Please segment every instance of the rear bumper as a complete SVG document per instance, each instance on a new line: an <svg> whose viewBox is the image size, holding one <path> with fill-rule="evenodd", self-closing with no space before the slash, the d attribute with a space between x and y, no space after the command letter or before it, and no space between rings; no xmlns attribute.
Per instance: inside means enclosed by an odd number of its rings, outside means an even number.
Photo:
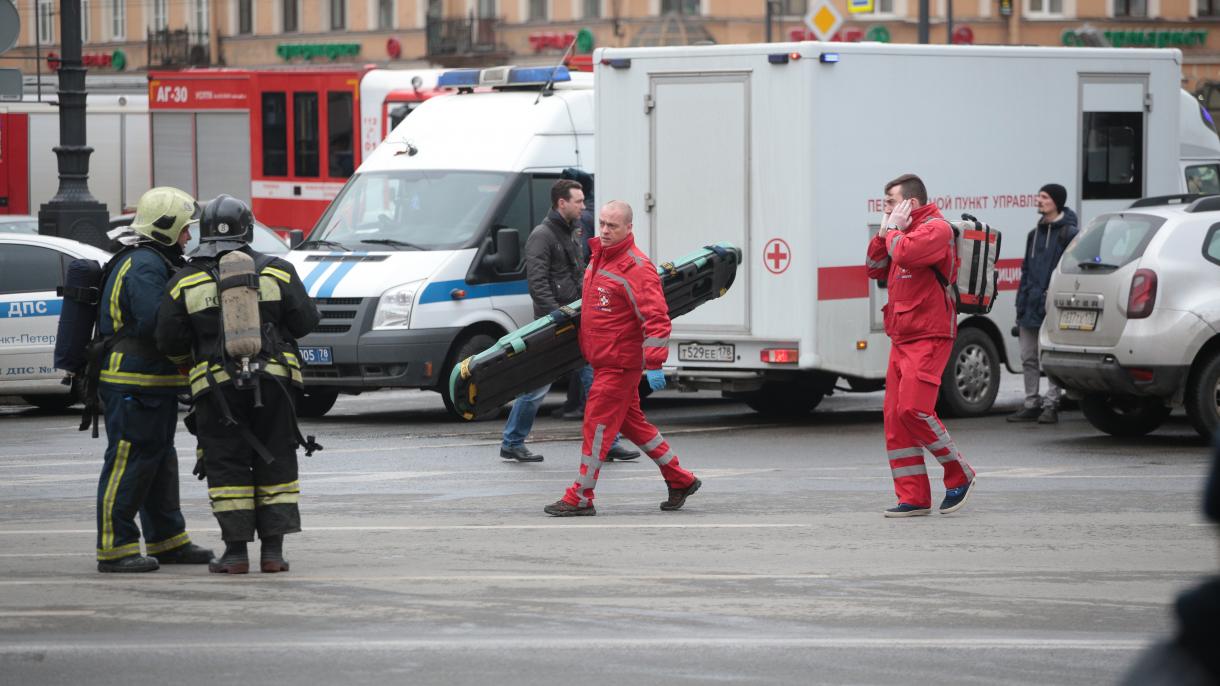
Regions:
<svg viewBox="0 0 1220 686"><path fill-rule="evenodd" d="M1138 370L1151 372L1151 380L1137 380L1130 373L1132 368L1122 366L1112 354L1062 352L1049 350L1042 352L1040 359L1042 369L1051 381L1067 390L1083 394L1095 393L1170 398L1179 396L1189 370L1189 366L1139 366Z"/></svg>

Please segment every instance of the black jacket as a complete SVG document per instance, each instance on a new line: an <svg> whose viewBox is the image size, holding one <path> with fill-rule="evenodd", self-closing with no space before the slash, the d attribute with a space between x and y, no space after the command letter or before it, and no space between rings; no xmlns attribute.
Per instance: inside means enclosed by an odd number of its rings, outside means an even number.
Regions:
<svg viewBox="0 0 1220 686"><path fill-rule="evenodd" d="M223 326L216 278L219 258L203 257L194 260L178 271L170 280L159 310L155 335L158 348L168 356L191 355L193 362L189 377L191 395L196 397L210 389L208 371L216 384L229 383L235 362L225 358L223 338ZM258 357L266 362L266 372L302 387L303 380L294 342L311 331L321 318L292 265L282 259L267 257L247 247L241 249L254 259L259 276L259 315L262 327L263 345Z"/></svg>
<svg viewBox="0 0 1220 686"><path fill-rule="evenodd" d="M580 249L573 236L574 227L566 222L553 208L542 223L533 229L527 241L525 249L525 263L529 290L533 305L535 317L541 317L564 305L580 300L584 266Z"/></svg>
<svg viewBox="0 0 1220 686"><path fill-rule="evenodd" d="M1040 223L1028 233L1019 287L1016 300L1017 324L1025 328L1039 328L1046 314L1045 298L1051 276L1058 264L1066 247L1077 234L1078 216L1069 208L1064 207L1062 218L1048 225Z"/></svg>

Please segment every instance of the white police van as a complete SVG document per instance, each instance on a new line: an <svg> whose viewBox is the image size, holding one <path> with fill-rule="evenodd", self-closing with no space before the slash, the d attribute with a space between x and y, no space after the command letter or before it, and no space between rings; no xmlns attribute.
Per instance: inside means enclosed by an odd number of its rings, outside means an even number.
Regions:
<svg viewBox="0 0 1220 686"><path fill-rule="evenodd" d="M363 163L323 214L308 240L288 255L323 317L317 329L300 341L307 392L299 410L306 416L320 416L330 409L339 393L353 393L382 388L421 388L442 391L453 364L534 319L521 254L528 234L548 213L550 188L565 167L594 168L592 75L553 68L502 68L453 70L439 75L438 86L458 88L458 95L427 100L390 135Z"/></svg>
<svg viewBox="0 0 1220 686"><path fill-rule="evenodd" d="M0 233L0 396L20 396L27 402L43 409L63 409L78 399L61 381L65 373L53 367L53 356L62 301L55 291L62 284L67 265L76 258L89 258L104 264L110 257L110 253L77 241L51 236Z"/></svg>

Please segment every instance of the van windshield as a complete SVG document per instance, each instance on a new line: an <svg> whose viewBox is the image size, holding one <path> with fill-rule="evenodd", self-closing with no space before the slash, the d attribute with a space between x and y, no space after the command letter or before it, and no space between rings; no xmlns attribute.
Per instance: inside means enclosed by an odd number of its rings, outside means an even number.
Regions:
<svg viewBox="0 0 1220 686"><path fill-rule="evenodd" d="M1112 271L1140 258L1148 244L1165 220L1156 216L1128 213L1103 215L1094 220L1077 238L1062 258L1060 268L1063 273L1075 274Z"/></svg>
<svg viewBox="0 0 1220 686"><path fill-rule="evenodd" d="M369 172L357 175L330 205L309 240L334 243L350 250L438 250L455 249L468 245L484 225L505 185L510 182L510 174L499 172L445 171L426 171Z"/></svg>

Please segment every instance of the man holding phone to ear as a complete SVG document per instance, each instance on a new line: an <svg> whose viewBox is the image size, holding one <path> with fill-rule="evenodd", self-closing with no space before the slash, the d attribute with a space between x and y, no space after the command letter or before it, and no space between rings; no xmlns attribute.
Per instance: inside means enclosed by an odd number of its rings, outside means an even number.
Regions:
<svg viewBox="0 0 1220 686"><path fill-rule="evenodd" d="M885 511L885 517L907 517L931 514L931 493L923 451L928 450L943 465L946 494L938 510L945 515L961 509L973 487L975 474L958 449L934 410L940 383L957 332L956 311L952 297L941 281L954 281L958 266L953 232L935 203L928 203L926 187L918 176L906 173L885 185L885 211L879 233L869 243L867 257L868 278L886 281L889 298L884 310L884 328L892 343L887 374L884 413L886 447L899 504Z"/></svg>

